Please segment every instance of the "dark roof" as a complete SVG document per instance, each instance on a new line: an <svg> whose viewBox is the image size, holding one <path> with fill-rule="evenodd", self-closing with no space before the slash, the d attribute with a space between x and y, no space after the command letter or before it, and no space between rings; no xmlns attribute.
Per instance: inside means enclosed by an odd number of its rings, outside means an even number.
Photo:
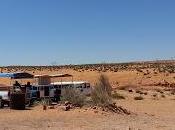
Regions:
<svg viewBox="0 0 175 130"><path fill-rule="evenodd" d="M35 77L31 74L24 72L19 72L15 73L0 73L0 77L8 78L15 79L26 79Z"/></svg>
<svg viewBox="0 0 175 130"><path fill-rule="evenodd" d="M57 74L55 75L37 75L33 76L36 78L43 77L49 77L53 78L56 77L54 78L61 77L73 77L73 75L67 74Z"/></svg>

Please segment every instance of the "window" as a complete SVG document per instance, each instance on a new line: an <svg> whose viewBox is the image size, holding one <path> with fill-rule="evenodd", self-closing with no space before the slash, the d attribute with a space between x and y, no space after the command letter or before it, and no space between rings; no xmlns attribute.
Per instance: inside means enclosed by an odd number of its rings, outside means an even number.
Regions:
<svg viewBox="0 0 175 130"><path fill-rule="evenodd" d="M78 85L80 86L75 87L78 88L82 88L82 86Z"/></svg>
<svg viewBox="0 0 175 130"><path fill-rule="evenodd" d="M87 88L90 88L90 84L88 82L86 85Z"/></svg>
<svg viewBox="0 0 175 130"><path fill-rule="evenodd" d="M83 88L86 88L86 84L83 84Z"/></svg>
<svg viewBox="0 0 175 130"><path fill-rule="evenodd" d="M50 89L54 89L54 86L50 86Z"/></svg>
<svg viewBox="0 0 175 130"><path fill-rule="evenodd" d="M37 87L33 86L33 90L36 90L37 92Z"/></svg>

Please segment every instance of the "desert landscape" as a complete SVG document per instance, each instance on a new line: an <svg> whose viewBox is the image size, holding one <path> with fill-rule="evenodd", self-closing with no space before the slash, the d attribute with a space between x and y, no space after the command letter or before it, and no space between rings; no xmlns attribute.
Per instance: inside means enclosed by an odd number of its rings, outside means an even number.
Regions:
<svg viewBox="0 0 175 130"><path fill-rule="evenodd" d="M175 130L175 0L0 0L0 130Z"/></svg>
<svg viewBox="0 0 175 130"><path fill-rule="evenodd" d="M121 113L116 113L111 111L107 111L94 107L84 106L80 108L75 108L65 112L58 104L54 109L42 110L42 106L38 105L29 109L25 110L11 110L7 108L0 109L0 129L5 130L75 130L143 130L174 130L175 128L175 61L152 61L148 62L139 62L114 64L100 64L78 65L52 66L15 66L1 67L1 72L28 72L35 75L42 74L62 74L66 73L74 75L74 81L86 81L90 82L92 87L95 87L99 77L102 74L108 78L113 90L113 102L115 102L117 106L121 106L129 112L129 114ZM7 79L1 79L0 84L9 85L10 81ZM66 81L71 80L66 78L64 80Z"/></svg>

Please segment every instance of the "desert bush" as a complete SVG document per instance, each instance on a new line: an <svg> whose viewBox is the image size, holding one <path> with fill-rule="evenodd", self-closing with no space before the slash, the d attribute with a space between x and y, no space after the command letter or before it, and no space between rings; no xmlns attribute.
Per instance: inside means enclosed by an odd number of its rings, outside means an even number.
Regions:
<svg viewBox="0 0 175 130"><path fill-rule="evenodd" d="M105 91L106 91L109 96L111 96L112 91L112 87L107 77L107 76L104 75L100 75L99 80L100 81L96 84L98 85Z"/></svg>
<svg viewBox="0 0 175 130"><path fill-rule="evenodd" d="M162 94L165 93L160 89L156 89L156 92L158 92Z"/></svg>
<svg viewBox="0 0 175 130"><path fill-rule="evenodd" d="M50 105L52 101L49 99L42 99L40 103L42 104L40 105L44 105L49 106Z"/></svg>
<svg viewBox="0 0 175 130"><path fill-rule="evenodd" d="M166 96L162 94L161 97L163 98L167 97Z"/></svg>
<svg viewBox="0 0 175 130"><path fill-rule="evenodd" d="M154 98L158 97L158 95L156 93L152 95Z"/></svg>
<svg viewBox="0 0 175 130"><path fill-rule="evenodd" d="M147 95L148 95L148 92L145 92L142 94Z"/></svg>
<svg viewBox="0 0 175 130"><path fill-rule="evenodd" d="M139 94L143 92L140 90L136 90L136 93L140 93Z"/></svg>
<svg viewBox="0 0 175 130"><path fill-rule="evenodd" d="M72 104L76 106L82 107L85 103L86 98L85 95L82 94L79 90L72 88L65 88L64 90L63 88L61 101L68 101Z"/></svg>
<svg viewBox="0 0 175 130"><path fill-rule="evenodd" d="M144 73L142 72L144 71L139 68L138 68L135 70L141 73Z"/></svg>
<svg viewBox="0 0 175 130"><path fill-rule="evenodd" d="M114 103L113 104L112 97L112 88L107 77L103 75L101 75L98 81L98 83L97 83L92 91L91 96L92 101L93 105L103 108L103 110L108 111L110 111L116 113L120 113L129 115L130 113L130 112L123 108L118 106Z"/></svg>
<svg viewBox="0 0 175 130"><path fill-rule="evenodd" d="M98 81L98 82L93 89L91 95L92 101L94 105L101 106L106 106L112 103L111 92L112 92L112 88L107 77L103 75L101 75Z"/></svg>
<svg viewBox="0 0 175 130"><path fill-rule="evenodd" d="M142 95L145 93L141 91L140 92L139 94Z"/></svg>
<svg viewBox="0 0 175 130"><path fill-rule="evenodd" d="M141 96L136 96L138 97L134 97L134 100L141 100L145 99Z"/></svg>
<svg viewBox="0 0 175 130"><path fill-rule="evenodd" d="M41 105L45 106L44 105L48 106L52 103L51 99L47 98L44 98L39 101L35 101L31 104L34 106Z"/></svg>

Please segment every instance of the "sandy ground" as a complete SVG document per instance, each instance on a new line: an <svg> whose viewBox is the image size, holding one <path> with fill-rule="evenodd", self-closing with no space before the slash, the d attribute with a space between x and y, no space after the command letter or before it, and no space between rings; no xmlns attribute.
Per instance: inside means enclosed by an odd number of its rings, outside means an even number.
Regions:
<svg viewBox="0 0 175 130"><path fill-rule="evenodd" d="M165 98L161 97L160 93L154 90L159 87L153 86L148 86L150 84L164 80L168 81L173 82L174 73L170 75L162 74L150 74L149 77L138 73L134 71L124 71L120 72L106 72L105 75L107 75L113 87L119 87L125 85L130 85L135 90L139 88L144 88L143 92L144 91L148 92L148 95L144 95L144 100L138 101L134 100L134 97L140 95L134 92L132 94L125 90L116 90L126 98L125 100L116 100L117 104L126 108L134 114L128 115L123 115L111 113L106 113L99 111L82 109L76 109L66 112L58 108L52 109L45 111L42 110L42 107L38 106L30 109L32 110L19 111L4 109L0 109L0 130L175 130L175 95L171 95L169 91L164 92ZM79 72L72 70L47 71L36 71L35 74L42 74L51 73L49 74L66 73L73 74L75 80L84 80L89 81L92 85L95 84L100 73L96 72ZM7 84L11 81L5 79L1 79L0 83ZM154 99L153 95L156 93L159 96ZM60 79L55 79L56 82ZM69 78L64 80L70 80Z"/></svg>
<svg viewBox="0 0 175 130"><path fill-rule="evenodd" d="M54 109L50 109L46 111L43 111L41 106L35 107L30 110L20 111L5 109L0 110L0 129L3 130L129 130L129 128L132 130L175 130L175 101L172 96L162 99L160 98L156 100L148 97L144 97L145 99L141 101L136 101L131 97L135 94L128 94L125 92L120 92L128 98L124 100L116 100L117 104L122 106L134 113L130 115L124 115L111 113L107 113L100 111L96 112L97 110L88 109L82 108L84 109L75 109L66 112L60 109L60 107Z"/></svg>

